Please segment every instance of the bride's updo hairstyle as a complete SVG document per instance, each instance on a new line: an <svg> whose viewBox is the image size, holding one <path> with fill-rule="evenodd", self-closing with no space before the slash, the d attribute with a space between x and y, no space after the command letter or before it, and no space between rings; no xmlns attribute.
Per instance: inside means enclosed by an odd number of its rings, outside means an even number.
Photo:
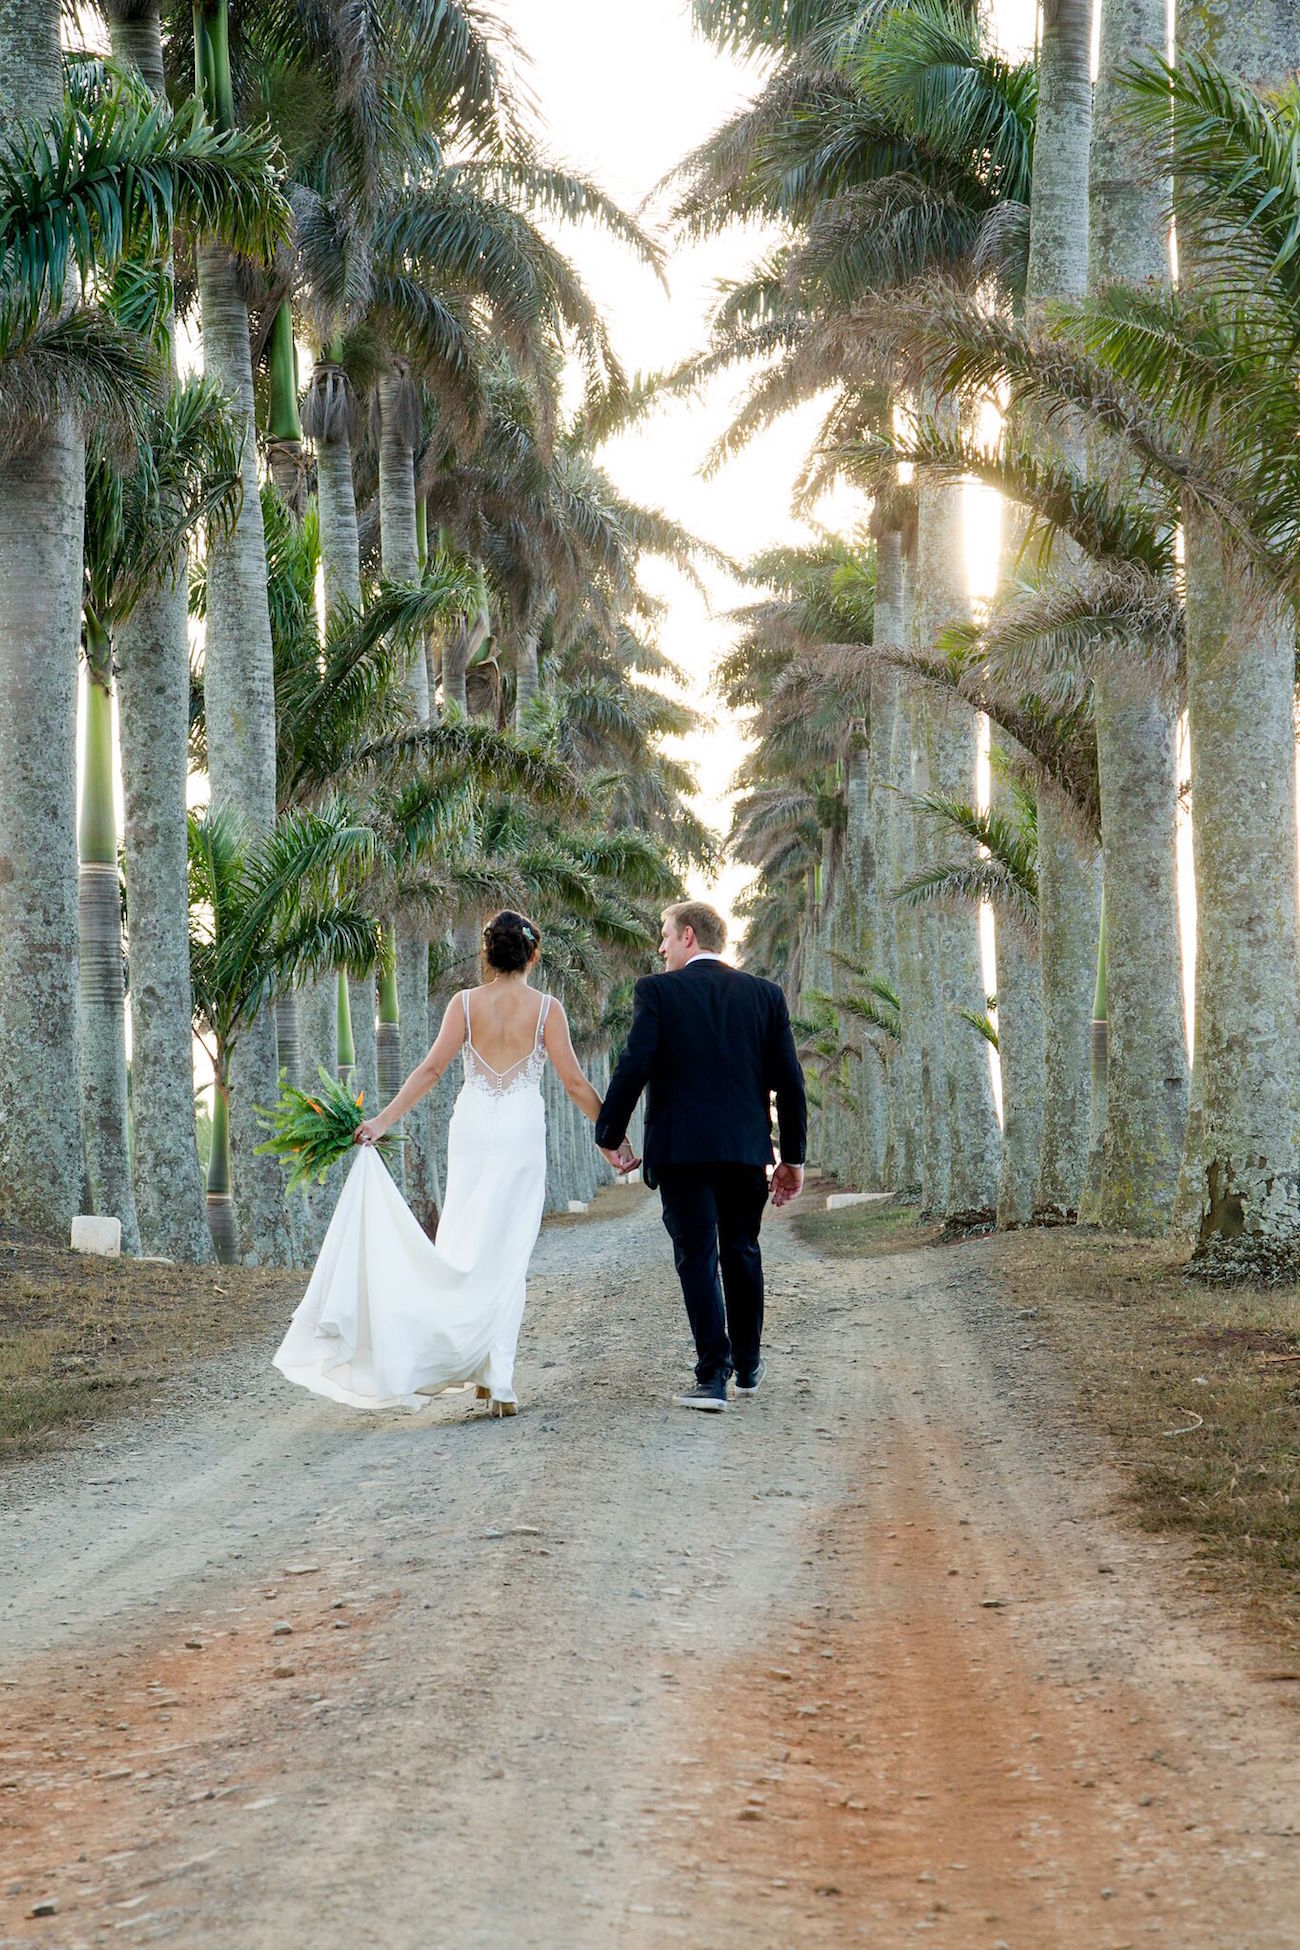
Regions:
<svg viewBox="0 0 1300 1950"><path fill-rule="evenodd" d="M541 943L540 929L526 917L511 910L502 910L483 929L483 962L486 969L505 974L516 973L526 968Z"/></svg>

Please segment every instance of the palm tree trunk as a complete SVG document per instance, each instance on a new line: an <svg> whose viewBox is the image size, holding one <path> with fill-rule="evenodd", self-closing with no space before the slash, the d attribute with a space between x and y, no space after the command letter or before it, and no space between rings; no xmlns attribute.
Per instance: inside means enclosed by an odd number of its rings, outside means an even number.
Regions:
<svg viewBox="0 0 1300 1950"><path fill-rule="evenodd" d="M972 912L942 913L930 923L936 953L927 972L933 999L931 1040L937 1045L930 1061L943 1079L934 1083L931 1115L946 1119L949 1163L943 1203L931 1207L948 1217L969 1221L992 1216L996 1202L1000 1139L986 1044L956 1011L982 1008L984 997L978 915ZM933 656L942 629L970 616L964 552L963 499L961 487L924 484L919 497L917 594L913 622L914 641L921 656ZM977 732L974 711L956 696L932 696L927 702L929 791L968 802L975 797Z"/></svg>
<svg viewBox="0 0 1300 1950"><path fill-rule="evenodd" d="M566 1210L571 1193L563 1139L562 1088L549 1064L543 1072L543 1088L546 1124L547 1188L545 1209L549 1212Z"/></svg>
<svg viewBox="0 0 1300 1950"><path fill-rule="evenodd" d="M1105 928L1105 1115L1097 1196L1087 1213L1108 1229L1150 1234L1165 1230L1172 1213L1186 1128L1188 1079L1176 873L1176 713L1171 701L1152 694L1140 675L1106 659L1095 674L1094 695L1102 819ZM1091 136L1088 281L1094 295L1119 279L1158 288L1169 282L1170 266L1163 187L1151 174L1123 122L1120 74L1136 47L1163 46L1166 24L1165 0L1100 0L1100 57ZM1101 444L1089 456L1094 473L1113 466L1113 450ZM1137 665L1141 646L1134 644L1129 659Z"/></svg>
<svg viewBox="0 0 1300 1950"><path fill-rule="evenodd" d="M81 1202L85 1168L78 1085L77 878L75 814L77 666L81 607L84 447L72 420L62 418L42 430L29 450L0 465L0 1219L64 1243ZM10 129L21 118L52 115L62 92L56 0L0 0L0 127Z"/></svg>
<svg viewBox="0 0 1300 1950"><path fill-rule="evenodd" d="M345 977L349 1017L354 1055L351 1083L354 1095L362 1093L365 1115L372 1115L385 1101L380 1094L376 1018L376 988L373 976L356 981Z"/></svg>
<svg viewBox="0 0 1300 1950"><path fill-rule="evenodd" d="M233 259L217 246L203 245L198 253L205 372L220 381L234 402L244 427L242 508L233 534L210 538L207 555L207 615L204 674L209 763L213 802L238 809L253 833L269 832L275 819L275 712L271 638L266 593L265 547L259 493L247 311L240 294ZM282 1169L274 1158L256 1155L264 1135L254 1105L273 1106L279 1091L274 1016L265 1011L241 1038L232 1062L230 1113L234 1184L242 1247L248 1264L292 1264L292 1237Z"/></svg>
<svg viewBox="0 0 1300 1950"><path fill-rule="evenodd" d="M345 437L318 443L316 450L321 547L327 624L343 605L358 611L361 601L359 539L350 441Z"/></svg>
<svg viewBox="0 0 1300 1950"><path fill-rule="evenodd" d="M1109 1026L1108 1020L1106 863L1103 851L1102 866L1103 881L1100 911L1096 975L1090 1034L1090 1079L1088 1157L1079 1201L1078 1222L1083 1225L1100 1224L1102 1181L1108 1119L1107 1098L1108 1090Z"/></svg>
<svg viewBox="0 0 1300 1950"><path fill-rule="evenodd" d="M896 942L889 900L892 861L889 849L889 822L884 802L891 796L888 790L894 721L899 700L896 674L883 670L873 673L870 686L870 717L868 730L866 844L870 865L867 911L871 930L870 973L893 988L896 984ZM868 1151L872 1167L871 1185L890 1189L897 1181L897 1131L892 1055L883 1064L869 1048L864 1051L863 1066L867 1074L861 1089L867 1109ZM875 631L879 641L899 642L901 591L900 536L893 530L877 542L877 590ZM882 587L887 588L882 614Z"/></svg>
<svg viewBox="0 0 1300 1950"><path fill-rule="evenodd" d="M281 498L296 516L301 518L305 503L305 478L302 449L303 432L297 405L298 384L296 345L291 301L284 299L277 307L272 320L269 339L270 387L267 451L269 471Z"/></svg>
<svg viewBox="0 0 1300 1950"><path fill-rule="evenodd" d="M319 1067L332 1076L339 1074L338 1007L339 977L331 972L305 984L298 995L298 1004L304 1084L309 1091L318 1081ZM310 1187L306 1216L306 1245L313 1255L318 1252L348 1172L346 1161L333 1166L320 1184Z"/></svg>
<svg viewBox="0 0 1300 1950"><path fill-rule="evenodd" d="M165 91L165 80L159 6L155 4L140 5L138 0L110 0L105 9L110 24L112 57L118 66L128 71L135 69L154 96L161 97Z"/></svg>
<svg viewBox="0 0 1300 1950"><path fill-rule="evenodd" d="M186 575L183 563L175 580L144 595L117 633L119 725L124 804L124 845L130 924L128 997L132 1032L131 1093L134 1189L143 1250L185 1262L210 1263L213 1252L196 1145L186 855L186 807L189 664Z"/></svg>
<svg viewBox="0 0 1300 1950"><path fill-rule="evenodd" d="M402 1057L397 965L394 950L394 964L381 973L379 980L378 1015L376 1046L378 1108L384 1106L398 1093L407 1073L402 1068ZM400 1189L405 1187L405 1156L408 1146L404 1143L398 1146L389 1166ZM393 1128L399 1134L405 1134L406 1126L404 1120Z"/></svg>
<svg viewBox="0 0 1300 1950"><path fill-rule="evenodd" d="M138 1255L140 1243L131 1179L126 1059L121 906L114 797L110 647L96 617L86 611L88 669L85 696L82 795L79 825L79 946L82 1115L88 1180L94 1211L120 1218L123 1251Z"/></svg>
<svg viewBox="0 0 1300 1950"><path fill-rule="evenodd" d="M1197 1258L1210 1274L1294 1276L1300 1259L1300 923L1297 908L1295 735L1293 710L1295 635L1290 613L1262 608L1206 521L1193 517L1186 523L1187 669L1197 921L1195 1116L1190 1119L1184 1177L1198 1231ZM1179 55L1209 56L1256 87L1281 86L1300 66L1300 15L1282 0L1243 0L1231 10L1179 4L1176 27ZM1194 284L1197 263L1184 255L1179 272Z"/></svg>
<svg viewBox="0 0 1300 1950"><path fill-rule="evenodd" d="M931 910L919 908L912 911L912 926L906 948L900 934L900 984L907 983L907 1015L914 1025L920 1078L919 1116L921 1205L927 1213L940 1215L948 1210L951 1185L951 1156L947 1098L946 1055L940 976L940 934L938 916ZM928 699L918 691L908 699L911 751L908 791L922 795L932 790ZM911 815L911 828L900 849L900 866L907 873L920 863L919 821Z"/></svg>
<svg viewBox="0 0 1300 1950"><path fill-rule="evenodd" d="M124 806L124 854L130 916L131 1112L134 1194L144 1251L185 1262L209 1263L214 1255L195 1138L186 851L186 811L190 676L186 563L183 557L172 579L145 593L115 633L119 727ZM163 52L158 8L118 2L110 11L113 59L126 70L136 70L155 96L164 93Z"/></svg>
<svg viewBox="0 0 1300 1950"><path fill-rule="evenodd" d="M238 520L230 535L208 538L204 682L209 766L213 803L238 810L253 835L271 831L276 815L275 698L264 535L260 500L248 314L231 254L208 240L197 251L204 368L227 391L244 430L242 458L243 496ZM255 1149L265 1136L256 1107L274 1105L279 1091L274 1017L265 1010L242 1036L232 1061L230 1114L234 1180L242 1249L249 1264L292 1264L292 1227L281 1165ZM226 0L196 0L196 83L210 120L220 129L233 126Z"/></svg>
<svg viewBox="0 0 1300 1950"><path fill-rule="evenodd" d="M1067 814L1053 800L1050 788L1043 788L1038 811L1039 944L1043 994L1045 1083L1042 1138L1035 1204L1036 1215L1049 1222L1076 1218L1087 1162L1089 1134L1091 1028L1101 904L1100 858L1085 859Z"/></svg>
<svg viewBox="0 0 1300 1950"><path fill-rule="evenodd" d="M1105 1228L1151 1235L1166 1230L1172 1215L1186 1130L1189 1086L1176 877L1176 729L1172 709L1160 698L1145 697L1118 672L1099 675L1095 697L1104 853L1106 935L1107 1113L1098 1219Z"/></svg>
<svg viewBox="0 0 1300 1950"><path fill-rule="evenodd" d="M444 646L442 664L443 712L451 708L464 717L468 716L467 685L466 679L468 668L490 632L490 618L485 608L479 608L472 623L460 622Z"/></svg>
<svg viewBox="0 0 1300 1950"><path fill-rule="evenodd" d="M1036 1205L1044 1217L1061 1218L1076 1214L1087 1161L1091 1019L1100 913L1100 868L1075 841L1051 792L1043 792L1039 808L1040 953L1044 1009L1045 1092L1043 1137ZM1032 192L1027 307L1032 317L1054 300L1080 297L1086 288L1088 244L1088 178L1091 114L1090 52L1092 0L1057 0L1044 8Z"/></svg>
<svg viewBox="0 0 1300 1950"><path fill-rule="evenodd" d="M379 383L381 425L379 485L382 559L385 575L394 581L418 582L420 572L414 470L414 445L417 408L411 383L402 373L383 374ZM397 939L397 984L402 1075L409 1075L430 1047L428 932L419 924L402 924ZM429 1105L425 1098L404 1119L407 1141L404 1147L405 1195L417 1218L431 1235L436 1225ZM413 717L419 724L429 724L430 704L427 669L423 653L413 657L406 683Z"/></svg>
<svg viewBox="0 0 1300 1950"><path fill-rule="evenodd" d="M885 669L872 684L874 750L876 729L883 745L888 724L888 742L879 768L873 768L873 820L882 899L884 960L883 974L901 1001L906 984L910 1006L915 1006L917 915L893 901L893 891L915 866L913 818L907 797L911 790L910 716L898 673ZM891 1170L888 1187L905 1196L917 1192L921 1181L919 1124L920 1074L916 1024L908 1025L900 1008L900 1040L887 1062ZM889 530L879 539L877 561L877 584L874 633L876 643L903 647L910 642L909 573L900 530ZM877 684L886 704L883 713L876 712Z"/></svg>
<svg viewBox="0 0 1300 1950"><path fill-rule="evenodd" d="M1045 1087L1042 967L1037 937L1031 940L1000 916L995 923L995 957L1003 1136L996 1218L1000 1230L1031 1224L1040 1164ZM992 767L991 800L994 810L1010 818L1016 809L1005 766L1015 767L1022 755L1018 745L1001 733L997 742L1005 762ZM1004 501L1002 510L1001 577L1007 579L1018 562L1027 520L1018 505Z"/></svg>
<svg viewBox="0 0 1300 1950"><path fill-rule="evenodd" d="M1300 929L1296 887L1294 729L1294 623L1281 608L1260 620L1230 563L1203 522L1187 523L1188 694L1197 915L1196 1059L1199 1071L1200 1117L1190 1121L1186 1173L1197 1199L1198 1257L1211 1273L1293 1276L1300 1262Z"/></svg>
<svg viewBox="0 0 1300 1950"><path fill-rule="evenodd" d="M299 994L295 988L277 997L274 1006L277 1054L279 1065L288 1083L301 1088L306 1080L303 1059Z"/></svg>
<svg viewBox="0 0 1300 1950"><path fill-rule="evenodd" d="M217 1260L222 1264L237 1264L240 1258L237 1219L231 1191L231 1154L228 1089L218 1080L214 1083L210 1157L207 1178L207 1212L211 1238Z"/></svg>
<svg viewBox="0 0 1300 1950"><path fill-rule="evenodd" d="M1033 1218L1041 1148L1044 1084L1044 1039L1041 971L1037 943L1026 942L1011 925L999 919L996 928L996 985L1003 1116L1003 1131L996 1214L999 1229L1028 1225ZM995 771L992 783L992 809L1005 813L1011 811L1011 796L1006 780Z"/></svg>
<svg viewBox="0 0 1300 1950"><path fill-rule="evenodd" d="M517 640L515 730L519 731L525 723L530 709L540 691L539 642L538 632L530 628L519 633Z"/></svg>

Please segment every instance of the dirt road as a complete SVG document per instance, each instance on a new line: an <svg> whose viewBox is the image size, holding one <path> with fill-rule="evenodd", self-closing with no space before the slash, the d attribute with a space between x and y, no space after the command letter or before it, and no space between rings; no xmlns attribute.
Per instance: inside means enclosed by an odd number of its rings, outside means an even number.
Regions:
<svg viewBox="0 0 1300 1950"><path fill-rule="evenodd" d="M162 1942L211 1950L439 1950L443 1948L802 1950L862 1942L884 1950L928 1933L960 1950L1100 1950L1163 1941L1180 1949L1291 1950L1300 1938L1300 1688L1268 1677L1268 1654L1228 1635L1175 1549L1127 1531L1085 1430L1074 1428L1034 1329L989 1288L983 1245L832 1265L769 1225L771 1375L760 1397L720 1418L687 1417L666 1401L687 1370L683 1323L654 1202L629 1192L607 1195L603 1216L543 1233L525 1326L518 1421L488 1424L453 1395L418 1418L354 1416L287 1388L256 1348L195 1375L158 1418L7 1476L0 1488L0 1946Z"/></svg>

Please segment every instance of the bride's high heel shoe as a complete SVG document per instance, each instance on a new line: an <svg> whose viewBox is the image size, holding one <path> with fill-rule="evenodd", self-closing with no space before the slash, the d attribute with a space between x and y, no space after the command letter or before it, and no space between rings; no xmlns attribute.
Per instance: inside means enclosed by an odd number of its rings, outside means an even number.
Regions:
<svg viewBox="0 0 1300 1950"><path fill-rule="evenodd" d="M517 1416L518 1411L518 1404L513 1401L501 1400L491 1396L489 1403L489 1416L498 1419Z"/></svg>
<svg viewBox="0 0 1300 1950"><path fill-rule="evenodd" d="M491 1397L491 1392L489 1388L483 1385L476 1385L475 1392L475 1397L477 1401L490 1401Z"/></svg>

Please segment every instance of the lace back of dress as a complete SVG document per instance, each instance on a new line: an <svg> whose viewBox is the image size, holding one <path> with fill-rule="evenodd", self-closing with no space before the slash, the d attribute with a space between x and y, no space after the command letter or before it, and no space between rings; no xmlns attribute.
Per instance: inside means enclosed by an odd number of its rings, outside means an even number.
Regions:
<svg viewBox="0 0 1300 1950"><path fill-rule="evenodd" d="M546 1062L544 1027L550 1003L549 995L542 998L533 1047L524 1057L500 1072L487 1063L473 1044L468 991L463 991L462 998L465 1016L466 1034L463 1050L465 1080L495 1097L504 1097L526 1087L539 1085Z"/></svg>

